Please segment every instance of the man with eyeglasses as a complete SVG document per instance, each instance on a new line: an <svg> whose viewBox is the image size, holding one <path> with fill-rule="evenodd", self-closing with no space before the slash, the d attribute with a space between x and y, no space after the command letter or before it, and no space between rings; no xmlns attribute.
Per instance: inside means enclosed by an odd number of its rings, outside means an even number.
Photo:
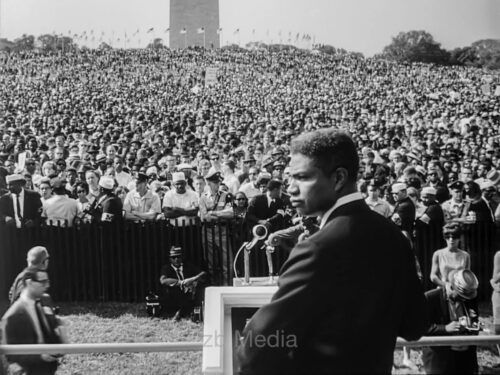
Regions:
<svg viewBox="0 0 500 375"><path fill-rule="evenodd" d="M19 297L3 316L2 321L4 336L4 342L9 345L24 344L59 344L67 341L65 328L61 320L55 315L54 311L45 301L50 298L46 293L50 285L50 281L46 271L35 268L27 268L23 273L21 279L23 287ZM6 357L10 363L17 363L23 370L25 374L55 374L58 366L58 355L48 354L40 355L10 355Z"/></svg>
<svg viewBox="0 0 500 375"><path fill-rule="evenodd" d="M438 202L440 204L449 199L449 191L445 183L441 181L440 175L442 172L435 167L428 169L427 178L427 182L426 186L436 189L436 199Z"/></svg>
<svg viewBox="0 0 500 375"><path fill-rule="evenodd" d="M44 271L48 268L49 262L49 254L46 248L42 246L35 246L30 249L27 253L27 268L36 268L40 270ZM22 277L25 269L16 276L16 277L9 291L9 300L11 305L18 299L20 295L23 288Z"/></svg>

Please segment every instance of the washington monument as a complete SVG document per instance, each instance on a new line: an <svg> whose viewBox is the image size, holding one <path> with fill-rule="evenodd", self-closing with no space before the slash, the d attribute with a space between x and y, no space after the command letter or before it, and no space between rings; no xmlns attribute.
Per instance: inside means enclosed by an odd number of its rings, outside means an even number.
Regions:
<svg viewBox="0 0 500 375"><path fill-rule="evenodd" d="M219 0L170 0L170 48L177 49L192 46L204 46L207 48L220 48L220 40L218 32L219 28Z"/></svg>

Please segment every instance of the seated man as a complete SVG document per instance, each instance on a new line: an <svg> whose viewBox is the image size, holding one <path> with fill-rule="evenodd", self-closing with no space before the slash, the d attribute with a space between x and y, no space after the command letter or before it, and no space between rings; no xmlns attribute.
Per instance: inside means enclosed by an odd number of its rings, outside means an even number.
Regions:
<svg viewBox="0 0 500 375"><path fill-rule="evenodd" d="M170 253L170 264L164 265L161 270L160 282L164 288L164 302L165 310L169 311L176 310L174 318L177 321L191 313L193 308L201 305L204 295L204 280L206 273L193 265L183 262L183 253L181 247L172 246Z"/></svg>

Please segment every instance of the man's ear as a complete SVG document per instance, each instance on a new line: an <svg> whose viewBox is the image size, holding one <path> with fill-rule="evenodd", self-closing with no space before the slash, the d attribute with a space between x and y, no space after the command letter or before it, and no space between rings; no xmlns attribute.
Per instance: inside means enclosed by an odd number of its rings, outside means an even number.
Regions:
<svg viewBox="0 0 500 375"><path fill-rule="evenodd" d="M348 178L349 176L348 172L345 168L341 167L340 167L336 169L332 175L335 179L334 186L335 191L339 192L340 191L347 185Z"/></svg>

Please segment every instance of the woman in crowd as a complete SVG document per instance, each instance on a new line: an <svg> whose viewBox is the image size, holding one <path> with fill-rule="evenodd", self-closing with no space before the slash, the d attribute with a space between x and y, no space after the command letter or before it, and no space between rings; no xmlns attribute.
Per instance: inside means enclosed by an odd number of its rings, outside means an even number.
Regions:
<svg viewBox="0 0 500 375"><path fill-rule="evenodd" d="M234 214L236 219L239 219L239 221L243 221L245 219L248 207L248 200L244 192L237 192L235 196L233 208L234 210Z"/></svg>
<svg viewBox="0 0 500 375"><path fill-rule="evenodd" d="M77 196L76 200L78 205L78 212L77 217L80 222L91 222L91 216L89 215L91 203L88 198L89 190L88 184L84 182L77 182L75 186L75 191Z"/></svg>
<svg viewBox="0 0 500 375"><path fill-rule="evenodd" d="M43 177L39 184L39 192L41 196L41 199L42 203L43 203L52 196L52 190L50 182L50 179L46 177Z"/></svg>
<svg viewBox="0 0 500 375"><path fill-rule="evenodd" d="M128 188L123 186L119 186L116 190L115 192L117 197L119 197L122 201L123 204L125 199L125 198L128 192L129 192Z"/></svg>
<svg viewBox="0 0 500 375"><path fill-rule="evenodd" d="M430 276L430 280L439 287L443 288L447 287L448 274L453 270L470 269L471 265L470 256L467 252L458 248L462 231L458 223L448 223L443 228L443 235L446 241L447 246L434 252L432 260L432 266Z"/></svg>
<svg viewBox="0 0 500 375"><path fill-rule="evenodd" d="M91 203L92 202L100 195L99 183L99 179L100 177L97 171L93 170L88 170L85 175L86 183L88 184L89 192L87 197Z"/></svg>

